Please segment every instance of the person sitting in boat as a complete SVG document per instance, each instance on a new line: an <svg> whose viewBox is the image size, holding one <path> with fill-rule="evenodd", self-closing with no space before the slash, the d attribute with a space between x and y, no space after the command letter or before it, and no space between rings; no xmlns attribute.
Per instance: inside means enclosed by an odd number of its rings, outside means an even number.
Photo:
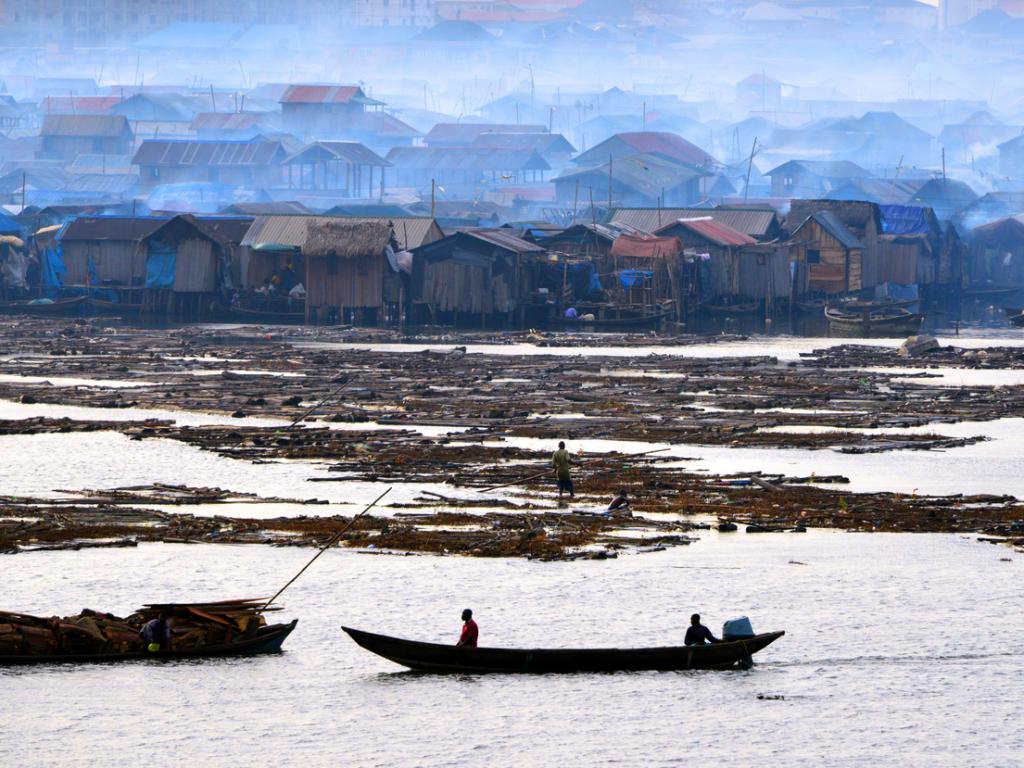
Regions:
<svg viewBox="0 0 1024 768"><path fill-rule="evenodd" d="M701 618L699 614L693 614L691 617L691 625L687 630L684 641L685 645L703 645L709 643L715 643L722 642L717 638L715 638L709 629L701 624Z"/></svg>
<svg viewBox="0 0 1024 768"><path fill-rule="evenodd" d="M478 627L472 616L472 610L467 608L462 613L463 626L460 637L456 645L459 646L475 648L477 647L479 632Z"/></svg>
<svg viewBox="0 0 1024 768"><path fill-rule="evenodd" d="M629 515L631 512L630 507L630 503L626 489L620 489L617 495L608 506L606 512L613 515Z"/></svg>
<svg viewBox="0 0 1024 768"><path fill-rule="evenodd" d="M171 646L171 639L172 631L169 623L167 614L161 613L158 617L149 621L142 626L140 633L144 641L149 652L158 652L162 650L169 650Z"/></svg>

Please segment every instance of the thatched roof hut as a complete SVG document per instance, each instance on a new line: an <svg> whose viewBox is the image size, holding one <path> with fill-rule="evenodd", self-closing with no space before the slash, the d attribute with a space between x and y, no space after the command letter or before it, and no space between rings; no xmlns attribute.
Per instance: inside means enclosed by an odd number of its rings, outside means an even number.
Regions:
<svg viewBox="0 0 1024 768"><path fill-rule="evenodd" d="M310 308L365 309L383 308L394 291L388 287L398 280L396 269L389 261L389 254L393 255L394 232L386 223L375 221L354 222L341 219L315 219L308 223L306 238L301 250L306 262L306 274L307 304Z"/></svg>
<svg viewBox="0 0 1024 768"><path fill-rule="evenodd" d="M355 259L373 255L380 256L393 239L393 230L383 222L352 222L344 220L315 219L308 223L306 240L302 248L303 254L308 257L318 257L335 256L342 259Z"/></svg>

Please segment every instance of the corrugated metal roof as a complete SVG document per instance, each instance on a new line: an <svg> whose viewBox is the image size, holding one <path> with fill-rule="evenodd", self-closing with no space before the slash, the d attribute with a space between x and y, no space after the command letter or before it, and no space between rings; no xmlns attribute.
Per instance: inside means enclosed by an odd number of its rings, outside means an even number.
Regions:
<svg viewBox="0 0 1024 768"><path fill-rule="evenodd" d="M47 96L40 104L40 111L46 114L69 114L73 115L96 114L103 114L122 101L119 96Z"/></svg>
<svg viewBox="0 0 1024 768"><path fill-rule="evenodd" d="M265 113L241 112L237 113L206 112L195 115L190 126L193 131L203 130L247 130L258 126L267 121L268 117Z"/></svg>
<svg viewBox="0 0 1024 768"><path fill-rule="evenodd" d="M655 208L620 208L613 211L612 222L627 224L645 231L653 232L670 224L681 218L692 218L709 217L733 229L756 238L765 237L771 230L777 221L777 215L774 211L762 210L734 209L664 208L660 210Z"/></svg>
<svg viewBox="0 0 1024 768"><path fill-rule="evenodd" d="M540 133L498 133L486 132L477 136L473 142L474 147L509 150L532 150L541 154L549 152L558 152L573 153L575 149L562 134Z"/></svg>
<svg viewBox="0 0 1024 768"><path fill-rule="evenodd" d="M731 247L756 244L756 240L748 235L710 218L700 219L679 219L676 224L719 246Z"/></svg>
<svg viewBox="0 0 1024 768"><path fill-rule="evenodd" d="M575 161L581 165L606 163L609 155L622 154L614 151L614 145L625 145L638 154L655 154L695 166L706 166L715 164L716 160L705 151L676 134L664 132L643 131L618 133L578 156Z"/></svg>
<svg viewBox="0 0 1024 768"><path fill-rule="evenodd" d="M438 123L431 128L424 138L424 142L428 145L435 143L470 145L481 135L489 132L506 134L510 133L543 134L548 133L546 127L541 125L525 125L482 123Z"/></svg>
<svg viewBox="0 0 1024 768"><path fill-rule="evenodd" d="M531 253L544 252L544 248L522 239L506 231L498 229L479 229L461 232L461 234L479 239L517 253Z"/></svg>
<svg viewBox="0 0 1024 768"><path fill-rule="evenodd" d="M120 115L46 115L40 132L40 136L81 137L118 137L129 130L128 122L124 116Z"/></svg>
<svg viewBox="0 0 1024 768"><path fill-rule="evenodd" d="M316 141L306 146L286 159L285 163L312 163L317 161L313 157L321 151L331 157L342 160L351 164L366 165L378 167L387 167L392 164L361 143L352 141Z"/></svg>
<svg viewBox="0 0 1024 768"><path fill-rule="evenodd" d="M409 250L440 239L443 235L433 218L425 217L404 217L400 218L372 217L283 216L258 216L242 240L241 245L254 246L263 243L277 243L299 247L305 244L310 223L319 224L340 219L356 224L365 223L390 223L394 226L395 239L401 249Z"/></svg>
<svg viewBox="0 0 1024 768"><path fill-rule="evenodd" d="M399 147L391 150L386 157L396 168L429 170L438 169L457 169L489 171L550 170L550 165L534 151L500 150L473 148Z"/></svg>
<svg viewBox="0 0 1024 768"><path fill-rule="evenodd" d="M97 240L137 241L148 235L171 217L132 217L110 216L80 216L68 222L61 236L62 241Z"/></svg>
<svg viewBox="0 0 1024 768"><path fill-rule="evenodd" d="M301 104L340 104L353 102L373 105L384 103L368 98L360 87L349 85L290 85L280 99L280 103Z"/></svg>
<svg viewBox="0 0 1024 768"><path fill-rule="evenodd" d="M809 218L815 220L822 228L836 239L846 248L862 248L864 247L860 240L856 238L836 215L830 211L819 211L812 214Z"/></svg>
<svg viewBox="0 0 1024 768"><path fill-rule="evenodd" d="M250 142L230 141L150 140L146 140L141 145L132 160L132 164L150 166L253 166L266 165L274 162L283 151L280 141L254 141Z"/></svg>

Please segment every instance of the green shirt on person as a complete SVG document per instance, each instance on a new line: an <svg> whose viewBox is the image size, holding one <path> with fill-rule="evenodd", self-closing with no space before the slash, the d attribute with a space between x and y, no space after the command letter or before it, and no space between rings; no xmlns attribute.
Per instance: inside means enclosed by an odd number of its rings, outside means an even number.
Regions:
<svg viewBox="0 0 1024 768"><path fill-rule="evenodd" d="M556 470L559 479L566 480L570 478L570 474L569 470L570 464L570 459L568 451L564 449L559 449L554 452L552 459L552 463Z"/></svg>

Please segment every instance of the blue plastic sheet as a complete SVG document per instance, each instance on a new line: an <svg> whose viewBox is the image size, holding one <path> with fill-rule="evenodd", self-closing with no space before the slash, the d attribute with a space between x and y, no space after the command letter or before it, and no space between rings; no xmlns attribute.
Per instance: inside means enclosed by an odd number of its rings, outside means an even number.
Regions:
<svg viewBox="0 0 1024 768"><path fill-rule="evenodd" d="M66 268L63 259L63 254L61 245L57 245L44 250L41 267L43 285L48 294L57 293L62 286Z"/></svg>
<svg viewBox="0 0 1024 768"><path fill-rule="evenodd" d="M649 279L653 277L653 271L637 270L624 270L619 273L619 278L622 286L628 288L642 285L645 279Z"/></svg>
<svg viewBox="0 0 1024 768"><path fill-rule="evenodd" d="M147 261L146 288L163 289L173 288L175 276L176 252L175 248L160 241L150 241Z"/></svg>

